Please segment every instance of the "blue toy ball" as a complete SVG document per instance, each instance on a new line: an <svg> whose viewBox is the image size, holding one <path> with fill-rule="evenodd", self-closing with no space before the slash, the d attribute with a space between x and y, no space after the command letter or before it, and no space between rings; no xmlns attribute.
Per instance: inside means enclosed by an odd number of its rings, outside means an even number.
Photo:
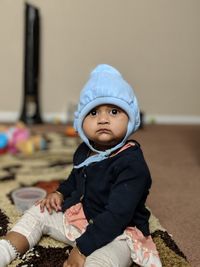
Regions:
<svg viewBox="0 0 200 267"><path fill-rule="evenodd" d="M6 148L6 147L8 144L8 139L5 133L0 133L0 149L2 149Z"/></svg>

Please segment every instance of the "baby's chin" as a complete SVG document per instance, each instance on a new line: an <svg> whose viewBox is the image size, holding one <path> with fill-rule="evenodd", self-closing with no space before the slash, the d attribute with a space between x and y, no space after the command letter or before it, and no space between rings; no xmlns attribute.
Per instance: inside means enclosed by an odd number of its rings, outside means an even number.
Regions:
<svg viewBox="0 0 200 267"><path fill-rule="evenodd" d="M96 149L102 151L104 151L113 147L120 143L121 140L112 140L107 141L95 141L97 142L93 141L92 144L92 146Z"/></svg>

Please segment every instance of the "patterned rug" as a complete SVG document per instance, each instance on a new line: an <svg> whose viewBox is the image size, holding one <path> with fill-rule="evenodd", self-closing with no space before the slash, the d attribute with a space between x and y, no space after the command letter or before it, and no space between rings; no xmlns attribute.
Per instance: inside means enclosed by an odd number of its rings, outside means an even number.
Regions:
<svg viewBox="0 0 200 267"><path fill-rule="evenodd" d="M21 215L14 205L11 196L12 191L23 186L34 186L42 188L49 192L54 191L57 187L60 181L66 178L71 170L73 153L79 142L77 138L68 138L60 134L52 133L47 134L48 145L47 149L43 151L39 151L29 156L25 156L21 154L13 156L9 154L0 155L0 237L1 239L17 220ZM71 249L71 247L47 237L43 237L39 244L29 251L22 257L12 262L9 266L22 266L27 267L31 266L36 267L60 267L68 256ZM172 238L164 228L160 224L157 218L151 213L150 222L150 228L152 236L159 252L163 267L190 267L189 263ZM138 265L134 264L131 266L134 267Z"/></svg>

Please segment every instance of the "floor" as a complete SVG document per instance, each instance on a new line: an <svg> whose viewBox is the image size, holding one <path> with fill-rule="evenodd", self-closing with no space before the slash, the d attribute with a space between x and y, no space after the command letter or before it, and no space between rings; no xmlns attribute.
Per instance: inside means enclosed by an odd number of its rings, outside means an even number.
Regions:
<svg viewBox="0 0 200 267"><path fill-rule="evenodd" d="M172 234L175 241L187 257L192 266L196 267L200 267L200 255L199 251L200 245L200 163L200 125L149 125L140 130L134 136L142 145L144 153L152 174L153 182L151 193L148 200L148 204L154 213L160 220L161 224Z"/></svg>

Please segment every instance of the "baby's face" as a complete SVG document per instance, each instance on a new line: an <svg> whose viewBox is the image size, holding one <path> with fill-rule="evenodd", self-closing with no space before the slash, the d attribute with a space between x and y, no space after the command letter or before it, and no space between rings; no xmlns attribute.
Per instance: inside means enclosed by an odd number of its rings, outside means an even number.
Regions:
<svg viewBox="0 0 200 267"><path fill-rule="evenodd" d="M129 119L127 114L120 108L116 106L112 105L104 104L106 105L101 105L91 110L89 114L85 118L83 122L83 130L88 139L94 142L96 149L100 150L104 150L114 146L122 140L125 135L127 131L127 127Z"/></svg>

